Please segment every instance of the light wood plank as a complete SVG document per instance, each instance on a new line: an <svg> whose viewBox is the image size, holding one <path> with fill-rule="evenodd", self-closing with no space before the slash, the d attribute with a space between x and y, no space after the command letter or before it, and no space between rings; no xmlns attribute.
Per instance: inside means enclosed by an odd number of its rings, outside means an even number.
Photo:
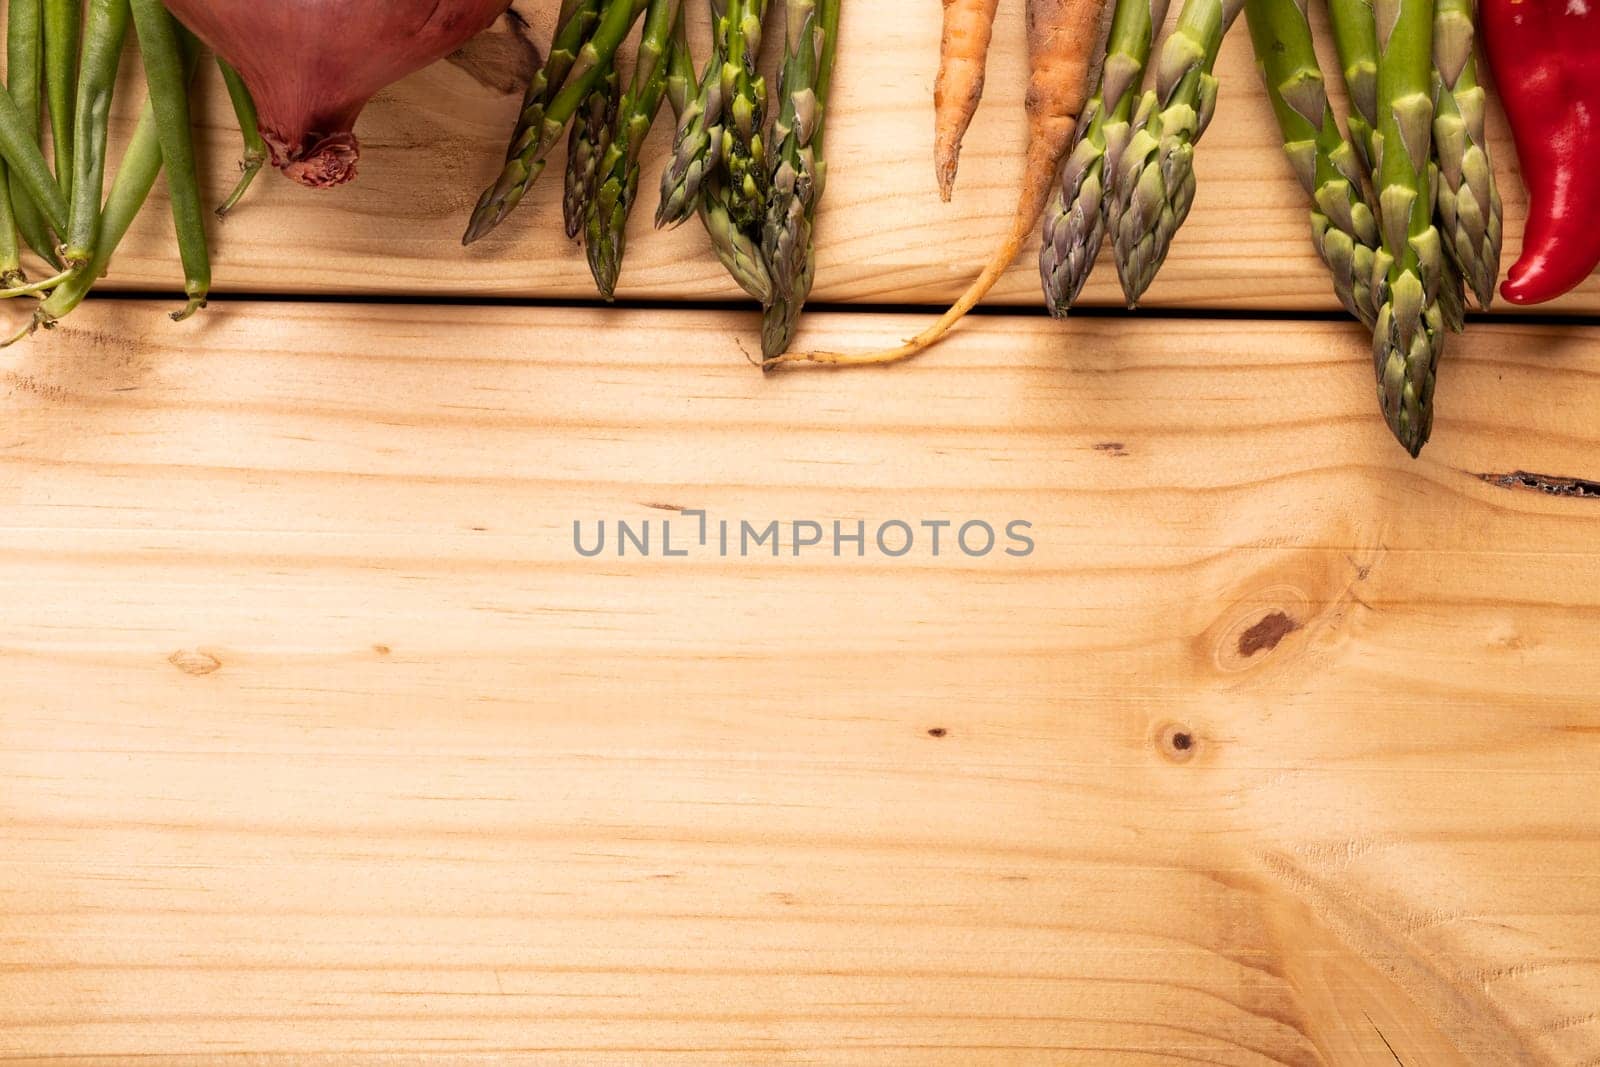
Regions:
<svg viewBox="0 0 1600 1067"><path fill-rule="evenodd" d="M217 284L230 292L318 292L595 297L582 254L561 235L559 162L501 233L465 252L457 243L475 196L496 171L520 95L507 91L525 52L504 27L475 46L468 67L443 63L386 92L368 109L359 130L368 152L357 184L318 195L273 178L262 182L244 209L219 229ZM847 4L835 116L830 127L831 180L819 233L818 301L945 303L959 293L1008 224L1024 138L1022 0L1002 0L986 100L968 139L956 203L940 204L931 174L931 89L938 52L938 0ZM1242 26L1228 40L1218 67L1223 86L1217 117L1199 152L1196 207L1148 301L1153 307L1337 309L1324 271L1310 247L1305 199L1288 173ZM697 225L669 235L650 232L655 176L669 136L663 122L648 151L646 201L634 223L622 295L634 298L738 299L739 293L709 254ZM133 290L174 287L178 276L165 205L143 215L106 284ZM220 83L208 69L203 134L214 200L231 185L238 140ZM1490 131L1506 198L1508 251L1519 247L1524 207L1505 124L1496 110ZM1036 248L1030 248L998 288L995 302L1037 306ZM533 41L547 41L554 4L517 0ZM1084 299L1093 305L1122 303L1108 255ZM1557 310L1600 312L1600 283L1591 283ZM132 69L117 110L131 116L141 93Z"/></svg>
<svg viewBox="0 0 1600 1067"><path fill-rule="evenodd" d="M1384 1064L1578 1063L1600 1057L1600 816L1596 810L1600 500L1536 491L1596 472L1599 331L1485 327L1451 354L1434 445L1412 463L1377 422L1360 330L1301 324L983 320L925 361L890 373L756 375L729 343L748 319L730 314L276 305L216 307L196 332L170 327L150 304L98 302L5 371L0 457L0 1056L26 1061L206 1063L248 1053L263 1062L494 1061L577 1064ZM1029 519L1038 548L1029 558L960 556L575 557L572 520L676 521L679 507L750 520ZM903 334L908 318L819 315L814 327L864 343Z"/></svg>

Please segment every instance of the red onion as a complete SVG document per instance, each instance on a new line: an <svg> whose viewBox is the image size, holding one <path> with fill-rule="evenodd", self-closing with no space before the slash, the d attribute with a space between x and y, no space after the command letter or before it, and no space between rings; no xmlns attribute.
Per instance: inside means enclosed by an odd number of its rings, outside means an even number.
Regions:
<svg viewBox="0 0 1600 1067"><path fill-rule="evenodd" d="M330 187L353 179L361 147L352 129L361 110L377 91L445 56L488 27L510 4L510 0L166 0L168 8L208 46L237 69L257 102L262 133L276 166L294 180L313 187Z"/></svg>

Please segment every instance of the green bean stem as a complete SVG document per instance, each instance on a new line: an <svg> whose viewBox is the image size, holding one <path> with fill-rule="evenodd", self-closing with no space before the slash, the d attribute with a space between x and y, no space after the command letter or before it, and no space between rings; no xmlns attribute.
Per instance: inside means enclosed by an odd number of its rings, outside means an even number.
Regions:
<svg viewBox="0 0 1600 1067"><path fill-rule="evenodd" d="M105 274L111 258L144 205L162 169L163 158L155 111L151 101L146 100L97 220L92 258L52 291L23 328L0 345L5 347L22 339L40 327L51 328L80 305L98 280ZM191 78L201 51L186 34L183 42L185 69Z"/></svg>
<svg viewBox="0 0 1600 1067"><path fill-rule="evenodd" d="M180 322L204 307L212 278L195 156L182 37L188 35L158 0L132 0L132 12L158 129L179 250L185 276L186 307L172 315Z"/></svg>
<svg viewBox="0 0 1600 1067"><path fill-rule="evenodd" d="M241 200L263 168L269 157L269 152L260 131L257 107L242 78L232 66L219 57L217 62L239 123L244 146L240 162L241 176L230 195L216 210L217 217L225 217Z"/></svg>
<svg viewBox="0 0 1600 1067"><path fill-rule="evenodd" d="M89 0L78 81L78 92L74 120L74 165L70 217L66 226L65 259L79 265L94 258L106 163L110 104L114 90L119 60L131 17L130 0Z"/></svg>
<svg viewBox="0 0 1600 1067"><path fill-rule="evenodd" d="M44 0L44 65L47 99L51 125L56 177L64 196L70 200L74 157L74 107L82 12L81 0Z"/></svg>

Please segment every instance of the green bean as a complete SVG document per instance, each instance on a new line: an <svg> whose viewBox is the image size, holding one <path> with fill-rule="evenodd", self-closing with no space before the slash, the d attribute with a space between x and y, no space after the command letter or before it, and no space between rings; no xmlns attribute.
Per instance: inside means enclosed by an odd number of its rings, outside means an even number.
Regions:
<svg viewBox="0 0 1600 1067"><path fill-rule="evenodd" d="M7 82L10 98L17 108L29 138L37 144L40 131L40 85L42 54L42 0L10 0L7 15ZM17 228L30 248L47 260L55 260L56 239L45 224L38 207L32 200L21 173L14 169L10 176L12 208Z"/></svg>
<svg viewBox="0 0 1600 1067"><path fill-rule="evenodd" d="M67 223L64 258L76 265L87 261L94 255L98 216L101 209L107 151L109 112L121 53L131 16L129 0L89 0L78 80L78 93L74 117L74 164L70 218Z"/></svg>
<svg viewBox="0 0 1600 1067"><path fill-rule="evenodd" d="M44 0L44 65L48 106L51 123L55 171L64 195L70 202L73 173L74 145L74 109L78 56L81 33L82 0Z"/></svg>
<svg viewBox="0 0 1600 1067"><path fill-rule="evenodd" d="M256 105L242 78L232 66L219 57L217 61L238 120L244 143L244 151L240 161L241 177L230 195L216 210L218 217L225 217L240 201L263 168L270 155L259 129L259 120Z"/></svg>
<svg viewBox="0 0 1600 1067"><path fill-rule="evenodd" d="M131 7L159 134L178 246L185 276L186 307L172 316L180 322L204 307L212 278L195 156L182 37L189 35L158 0L132 0Z"/></svg>
<svg viewBox="0 0 1600 1067"><path fill-rule="evenodd" d="M29 135L24 117L8 93L0 93L0 151L8 165L10 184L15 189L19 184L34 204L44 212L46 222L59 230L65 228L67 216L66 202L33 135ZM27 199L18 197L13 203Z"/></svg>
<svg viewBox="0 0 1600 1067"><path fill-rule="evenodd" d="M26 278L21 268L18 239L9 197L0 195L0 285L8 288L25 283ZM6 165L0 160L0 188L5 188Z"/></svg>
<svg viewBox="0 0 1600 1067"><path fill-rule="evenodd" d="M105 274L111 258L145 203L161 171L163 159L157 121L152 103L147 99L106 197L103 211L98 214L92 259L52 291L21 330L0 344L0 348L16 343L41 326L50 328L80 305L98 280ZM191 75L197 64L200 51L185 41L185 65Z"/></svg>

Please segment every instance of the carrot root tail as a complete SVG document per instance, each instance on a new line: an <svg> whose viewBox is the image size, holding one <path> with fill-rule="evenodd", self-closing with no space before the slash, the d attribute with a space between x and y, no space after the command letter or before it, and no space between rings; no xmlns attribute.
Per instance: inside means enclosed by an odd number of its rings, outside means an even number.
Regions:
<svg viewBox="0 0 1600 1067"><path fill-rule="evenodd" d="M892 364L915 357L941 341L992 289L1018 255L1027 229L1019 229L1010 236L960 298L929 327L899 346L871 352L856 352L850 353L826 351L791 352L763 361L763 369L770 370L786 364L805 363L834 367L851 367Z"/></svg>

